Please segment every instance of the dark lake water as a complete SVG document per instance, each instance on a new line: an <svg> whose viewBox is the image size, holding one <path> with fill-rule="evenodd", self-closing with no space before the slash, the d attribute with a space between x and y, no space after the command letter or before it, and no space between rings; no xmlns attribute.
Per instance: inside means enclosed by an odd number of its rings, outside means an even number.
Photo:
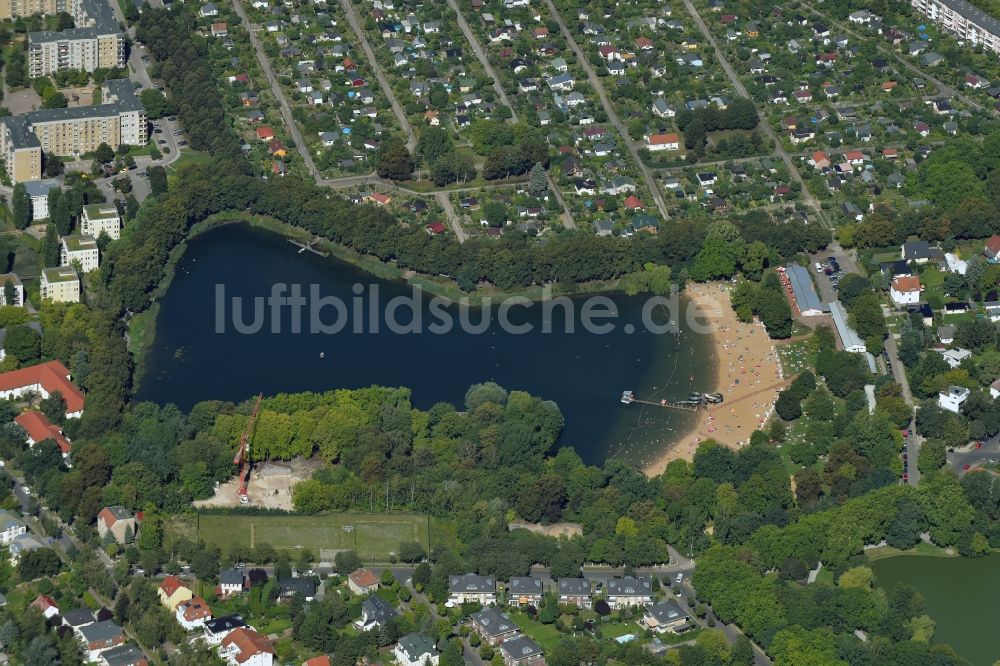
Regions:
<svg viewBox="0 0 1000 666"><path fill-rule="evenodd" d="M1000 658L1000 644L995 637L997 614L1000 609L1000 554L977 558L953 558L903 555L877 560L872 564L878 586L889 592L898 583L910 584L925 597L927 611L936 624L933 642L948 643L964 658L976 666L989 666Z"/></svg>
<svg viewBox="0 0 1000 666"><path fill-rule="evenodd" d="M455 328L439 335L426 330L442 310L458 321L458 306L430 310L426 294L420 309L425 331L403 334L388 331L383 317L376 333L367 320L373 308L372 287L377 287L380 304L414 293L407 283L381 280L342 261L304 253L277 234L236 223L211 230L191 240L179 264L172 285L160 303L156 339L147 356L136 399L174 403L185 410L203 399L242 400L254 394L364 387L372 384L411 387L414 405L424 409L441 400L461 407L466 389L474 383L492 381L557 402L567 422L559 445L572 445L588 463L599 464L614 455L641 466L692 425L693 414L655 407L622 406L618 398L626 388L647 399L684 399L691 390L710 390L714 364L709 337L695 334L682 323L680 333L653 333L641 324L646 297L617 295L610 298L619 311L609 334L583 333L579 324L581 298L574 298L576 333L565 332L563 309L555 308L547 316L540 305L510 308L511 323L531 325L532 331L521 335L503 331L497 324L496 306L490 310L493 325L479 335ZM288 307L281 311L279 331L271 331L269 310L262 332L245 335L234 330L231 304L225 308L225 333L219 333L217 285L224 285L226 298L243 297L243 322L254 321L253 298L269 296L275 283L298 284L306 297L314 284L322 297L336 296L344 302L349 324L337 333L310 332L310 315L304 309L300 333L294 333ZM337 311L327 306L320 315L327 325L337 321ZM472 309L466 318L474 324L482 321L483 309ZM406 308L399 310L394 320L407 324L413 319ZM664 307L652 308L656 323L665 322ZM364 333L353 332L356 322L365 322ZM350 318L358 305L365 307L360 317ZM541 329L544 320L553 322L550 333Z"/></svg>

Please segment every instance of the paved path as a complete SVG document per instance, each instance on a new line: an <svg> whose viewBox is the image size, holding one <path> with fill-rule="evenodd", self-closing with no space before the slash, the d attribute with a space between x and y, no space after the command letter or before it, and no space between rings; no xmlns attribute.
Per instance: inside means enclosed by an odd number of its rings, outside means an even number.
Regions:
<svg viewBox="0 0 1000 666"><path fill-rule="evenodd" d="M664 220L669 219L667 208L651 171L640 158L638 150L608 99L603 86L593 69L588 59L575 40L554 4L551 0L546 0L546 4L575 55L579 65L583 67L588 76L590 84L595 90L610 121L616 129L639 169L656 206Z"/></svg>
<svg viewBox="0 0 1000 666"><path fill-rule="evenodd" d="M446 215L448 223L459 242L463 243L469 236L462 227L460 219L456 213L452 204L448 193L440 191L435 192L436 199L442 207Z"/></svg>
<svg viewBox="0 0 1000 666"><path fill-rule="evenodd" d="M765 133L773 142L777 153L784 163L792 179L801 185L803 201L813 210L818 221L830 229L830 224L822 210L819 202L805 184L800 172L766 118L758 112L759 124ZM733 68L720 49L704 21L690 0L684 0L685 7L714 51L716 59L720 64L739 95L750 100L748 92Z"/></svg>
<svg viewBox="0 0 1000 666"><path fill-rule="evenodd" d="M318 182L320 178L319 172L313 160L306 143L295 121L289 105L280 84L276 78L265 50L256 33L241 0L233 0L234 7L248 33L250 41L262 70L279 105L282 117L289 132L292 136L297 150L302 157L308 171Z"/></svg>
<svg viewBox="0 0 1000 666"><path fill-rule="evenodd" d="M407 135L406 145L411 154L416 150L416 138L412 127L403 109L399 103L387 79L376 58L375 53L367 39L363 28L357 16L351 0L339 0L351 27L358 39L367 59L367 63L375 75L383 92L387 98L400 126Z"/></svg>

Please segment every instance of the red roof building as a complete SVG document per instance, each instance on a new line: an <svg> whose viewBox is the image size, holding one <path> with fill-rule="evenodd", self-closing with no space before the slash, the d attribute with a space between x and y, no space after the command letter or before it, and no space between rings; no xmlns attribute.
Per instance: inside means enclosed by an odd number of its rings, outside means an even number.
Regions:
<svg viewBox="0 0 1000 666"><path fill-rule="evenodd" d="M255 656L263 654L275 654L273 649L265 637L251 629L240 627L231 632L222 640L220 652L232 657L237 664L243 664Z"/></svg>
<svg viewBox="0 0 1000 666"><path fill-rule="evenodd" d="M0 374L0 399L18 397L29 392L39 393L45 398L58 391L65 400L67 417L76 418L82 415L84 404L84 395L70 380L70 373L60 361L50 361L45 363Z"/></svg>
<svg viewBox="0 0 1000 666"><path fill-rule="evenodd" d="M269 126L263 126L256 128L256 134L259 140L264 141L269 141L274 138L274 133L273 129Z"/></svg>
<svg viewBox="0 0 1000 666"><path fill-rule="evenodd" d="M435 222L426 225L426 229L429 234L433 235L437 235L445 232L446 228L445 224L441 222Z"/></svg>
<svg viewBox="0 0 1000 666"><path fill-rule="evenodd" d="M31 602L30 606L38 610L45 618L49 618L60 613L60 611L54 600L50 597L46 595L39 595L35 600Z"/></svg>
<svg viewBox="0 0 1000 666"><path fill-rule="evenodd" d="M640 199L635 195L630 195L624 202L625 208L631 210L644 210L645 208Z"/></svg>
<svg viewBox="0 0 1000 666"><path fill-rule="evenodd" d="M989 260L996 263L1000 257L1000 235L993 234L985 244L984 253Z"/></svg>
<svg viewBox="0 0 1000 666"><path fill-rule="evenodd" d="M321 656L314 657L305 661L302 666L331 666L331 662L329 656L325 655L319 655Z"/></svg>
<svg viewBox="0 0 1000 666"><path fill-rule="evenodd" d="M15 417L14 421L25 430L29 446L48 439L54 440L64 457L69 454L72 446L59 427L51 423L43 413L36 411L26 411Z"/></svg>

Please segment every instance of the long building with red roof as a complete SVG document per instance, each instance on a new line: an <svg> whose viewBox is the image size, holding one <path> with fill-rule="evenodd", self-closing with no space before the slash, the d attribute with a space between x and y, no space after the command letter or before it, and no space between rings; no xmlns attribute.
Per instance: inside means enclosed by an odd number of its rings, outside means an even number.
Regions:
<svg viewBox="0 0 1000 666"><path fill-rule="evenodd" d="M68 456L71 450L71 445L69 441L63 434L60 428L54 424L41 412L32 410L23 412L15 417L15 422L23 428L27 435L27 443L31 446L47 439L54 440L64 457Z"/></svg>
<svg viewBox="0 0 1000 666"><path fill-rule="evenodd" d="M70 418L78 418L82 415L84 407L84 395L72 382L68 369L58 360L44 363L0 374L0 399L16 398L30 392L39 393L43 398L47 398L53 393L59 391L66 402L66 416Z"/></svg>

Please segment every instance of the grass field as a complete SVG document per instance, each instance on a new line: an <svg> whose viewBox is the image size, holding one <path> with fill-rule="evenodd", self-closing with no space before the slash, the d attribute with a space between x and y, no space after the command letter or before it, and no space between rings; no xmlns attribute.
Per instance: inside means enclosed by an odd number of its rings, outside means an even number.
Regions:
<svg viewBox="0 0 1000 666"><path fill-rule="evenodd" d="M224 552L236 545L248 548L269 545L278 550L310 549L325 559L332 558L332 551L353 550L366 562L389 562L391 554L397 552L400 544L406 542L418 542L429 550L429 522L427 516L416 514L374 514L340 513L318 516L201 514L196 517L177 518L168 528L173 531L197 537L210 546L216 546Z"/></svg>

